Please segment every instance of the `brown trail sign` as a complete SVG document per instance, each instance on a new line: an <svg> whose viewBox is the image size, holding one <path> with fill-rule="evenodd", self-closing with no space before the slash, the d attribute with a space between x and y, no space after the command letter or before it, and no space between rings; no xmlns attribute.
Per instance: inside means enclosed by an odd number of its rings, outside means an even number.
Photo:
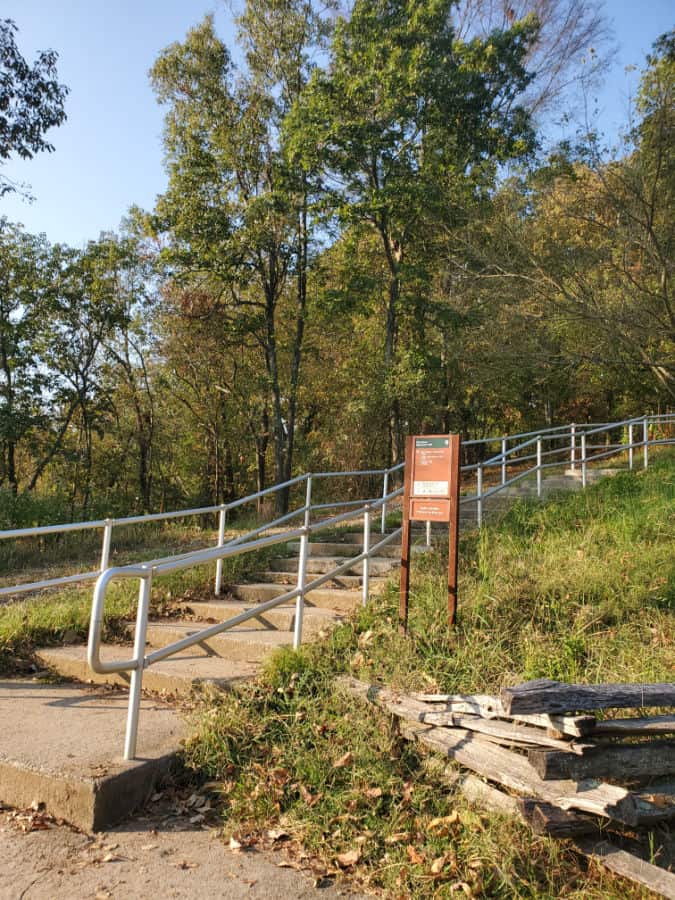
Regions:
<svg viewBox="0 0 675 900"><path fill-rule="evenodd" d="M408 617L410 570L410 521L432 521L449 522L448 602L448 620L450 625L454 625L456 620L457 596L460 458L460 435L441 435L413 436L407 437L404 479L400 592L399 627L402 633L406 633Z"/></svg>

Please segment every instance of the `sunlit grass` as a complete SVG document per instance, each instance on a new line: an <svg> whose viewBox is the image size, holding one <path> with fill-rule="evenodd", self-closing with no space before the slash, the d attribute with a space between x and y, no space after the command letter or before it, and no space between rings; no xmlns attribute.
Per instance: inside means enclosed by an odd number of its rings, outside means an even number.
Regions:
<svg viewBox="0 0 675 900"><path fill-rule="evenodd" d="M498 690L502 685L542 676L574 681L672 680L673 670L675 456L669 455L647 472L616 476L578 495L567 495L543 506L518 504L500 524L463 538L459 627L450 633L446 621L445 559L442 550L414 559L409 639L398 635L396 584L321 643L275 656L263 677L235 698L207 699L194 719L196 733L186 750L186 760L205 778L221 780L225 834L263 834L269 827L285 828L330 870L338 870L340 853L359 856L353 870L362 881L395 897L487 896L541 898L639 897L643 892L597 867L588 867L562 842L536 837L515 821L480 813L464 800L442 762L400 738L390 719L335 688L335 676L346 673L407 689L474 692ZM658 830L651 838L655 847L661 843Z"/></svg>

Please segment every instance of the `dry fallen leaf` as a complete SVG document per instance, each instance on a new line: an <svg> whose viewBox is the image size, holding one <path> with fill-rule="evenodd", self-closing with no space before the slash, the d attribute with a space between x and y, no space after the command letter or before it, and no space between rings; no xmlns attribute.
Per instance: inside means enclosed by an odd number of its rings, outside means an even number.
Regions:
<svg viewBox="0 0 675 900"><path fill-rule="evenodd" d="M275 841L285 840L289 838L289 833L281 829L269 829L267 832L267 836L270 840Z"/></svg>
<svg viewBox="0 0 675 900"><path fill-rule="evenodd" d="M187 870L197 868L197 863L192 863L184 860L177 863L173 863L174 866L178 868L183 870Z"/></svg>
<svg viewBox="0 0 675 900"><path fill-rule="evenodd" d="M300 784L299 791L304 802L310 807L314 806L318 801L321 795L312 795L310 791L303 785Z"/></svg>
<svg viewBox="0 0 675 900"><path fill-rule="evenodd" d="M457 824L460 820L459 814L456 810L447 816L434 818L429 823L428 827L431 831Z"/></svg>
<svg viewBox="0 0 675 900"><path fill-rule="evenodd" d="M148 844L141 846L141 850L146 852L157 848L158 844Z"/></svg>
<svg viewBox="0 0 675 900"><path fill-rule="evenodd" d="M422 865L426 861L424 855L418 852L414 846L408 845L406 848L407 855L411 862L416 865Z"/></svg>
<svg viewBox="0 0 675 900"><path fill-rule="evenodd" d="M354 761L354 757L352 752L349 751L333 763L333 768L341 768L349 766Z"/></svg>
<svg viewBox="0 0 675 900"><path fill-rule="evenodd" d="M102 861L105 863L122 861L126 859L126 858L120 855L110 852L109 852L103 857Z"/></svg>
<svg viewBox="0 0 675 900"><path fill-rule="evenodd" d="M361 634L358 639L358 645L360 648L364 648L368 646L372 642L373 636L373 630L368 630Z"/></svg>
<svg viewBox="0 0 675 900"><path fill-rule="evenodd" d="M346 868L355 865L360 858L360 849L354 849L337 855L337 861L342 868Z"/></svg>
<svg viewBox="0 0 675 900"><path fill-rule="evenodd" d="M448 858L447 855L443 855L433 860L430 869L432 874L437 875L441 873L446 864Z"/></svg>
<svg viewBox="0 0 675 900"><path fill-rule="evenodd" d="M391 845L392 844L399 843L409 838L409 832L397 832L392 834L385 838L385 844Z"/></svg>
<svg viewBox="0 0 675 900"><path fill-rule="evenodd" d="M464 882L457 882L450 886L451 893L454 893L458 891L463 891L467 897L473 897L474 895L473 891L471 887L468 883Z"/></svg>
<svg viewBox="0 0 675 900"><path fill-rule="evenodd" d="M369 799L376 799L382 796L382 789L378 787L370 788L364 791L364 795Z"/></svg>
<svg viewBox="0 0 675 900"><path fill-rule="evenodd" d="M231 837L229 843L229 849L233 851L240 851L242 848L242 843L237 840L233 837Z"/></svg>

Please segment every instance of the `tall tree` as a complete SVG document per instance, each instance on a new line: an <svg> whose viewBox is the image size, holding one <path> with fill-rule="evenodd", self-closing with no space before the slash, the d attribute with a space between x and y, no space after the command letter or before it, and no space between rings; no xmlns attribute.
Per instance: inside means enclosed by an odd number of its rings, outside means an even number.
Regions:
<svg viewBox="0 0 675 900"><path fill-rule="evenodd" d="M281 142L281 121L305 80L309 61L306 52L317 33L309 3L249 2L240 23L250 69L246 75L236 80L228 51L216 35L211 17L190 32L184 44L174 44L162 53L151 73L158 99L169 106L165 136L170 177L168 190L157 206L156 226L171 235L167 256L173 277L185 286L201 289L201 294L216 297L232 335L252 335L261 348L270 397L275 481L287 481L292 469L298 389L307 302L307 274L309 243L306 187L293 171ZM295 286L295 322L291 331L280 324L293 282ZM280 43L264 27L266 12L289 28ZM287 494L279 494L280 510L287 508Z"/></svg>
<svg viewBox="0 0 675 900"><path fill-rule="evenodd" d="M62 124L66 117L64 104L68 89L57 81L56 63L58 56L53 50L40 52L31 67L17 47L15 36L17 29L15 23L9 19L0 20L0 165L14 154L26 159L32 159L36 153L54 150L53 146L45 137L45 133L51 128ZM17 186L5 176L0 174L0 195L17 190Z"/></svg>
<svg viewBox="0 0 675 900"><path fill-rule="evenodd" d="M452 0L427 0L421 3L404 0L356 0L349 20L337 20L328 70L316 70L301 103L297 104L292 125L294 145L311 167L322 163L332 184L331 202L342 225L361 224L373 229L378 236L387 269L383 357L386 377L390 378L396 361L398 329L406 283L411 281L416 261L410 250L431 238L435 224L446 220L473 190L491 180L498 163L523 154L533 142L526 113L516 100L530 80L523 64L529 46L538 31L532 17L484 40L457 41L452 28ZM397 385L390 385L390 430L392 458L401 457L403 433Z"/></svg>
<svg viewBox="0 0 675 900"><path fill-rule="evenodd" d="M20 227L0 218L0 444L2 451L0 482L6 481L13 493L17 493L20 478L17 466L17 448L29 435L32 429L44 425L42 413L42 395L47 376L41 358L49 285L48 265L49 249L42 237L37 238L27 234Z"/></svg>

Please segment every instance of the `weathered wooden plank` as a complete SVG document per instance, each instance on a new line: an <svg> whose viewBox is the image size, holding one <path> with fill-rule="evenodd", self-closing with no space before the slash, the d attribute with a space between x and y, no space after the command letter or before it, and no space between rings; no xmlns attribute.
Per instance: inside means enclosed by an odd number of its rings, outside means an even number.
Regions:
<svg viewBox="0 0 675 900"><path fill-rule="evenodd" d="M622 788L591 779L576 782L568 780L544 781L524 757L502 747L479 740L475 734L465 729L440 727L421 724L418 719L420 703L401 696L383 687L371 686L352 678L341 678L340 683L353 693L402 718L401 730L403 734L419 741L479 774L526 796L534 796L565 809L572 808L619 821L631 826L657 821L675 816L675 805L653 803Z"/></svg>
<svg viewBox="0 0 675 900"><path fill-rule="evenodd" d="M484 719L478 716L464 715L452 712L431 712L422 714L419 720L425 723L443 726L454 726L481 733L486 736L499 739L500 743L513 744L521 746L533 745L551 748L574 754L582 754L595 746L590 744L578 744L568 741L551 737L542 729L495 719Z"/></svg>
<svg viewBox="0 0 675 900"><path fill-rule="evenodd" d="M434 694L412 693L409 698L422 702L432 704L445 704L446 711L478 715L484 718L501 718L514 719L520 722L541 727L575 737L582 737L591 733L596 723L595 717L590 715L568 716L551 716L543 714L508 715L505 710L500 698L491 695L479 694L472 695L450 694Z"/></svg>
<svg viewBox="0 0 675 900"><path fill-rule="evenodd" d="M543 713L554 714L585 710L593 710L611 708L638 708L652 706L675 706L675 683L644 683L640 684L626 683L589 685L581 684L572 685L544 679L540 679L502 690L501 699L507 716L519 713Z"/></svg>
<svg viewBox="0 0 675 900"><path fill-rule="evenodd" d="M670 900L675 900L675 875L663 868L653 865L626 851L619 849L607 841L596 841L591 838L581 838L574 841L575 848L585 855L593 858L613 872L645 887L657 894Z"/></svg>
<svg viewBox="0 0 675 900"><path fill-rule="evenodd" d="M566 837L598 832L598 821L559 808L534 798L526 798L514 797L469 773L461 779L460 790L469 801L489 811L521 819L532 828L535 833L558 837Z"/></svg>
<svg viewBox="0 0 675 900"><path fill-rule="evenodd" d="M550 803L532 798L518 798L519 813L535 833L560 838L566 838L583 834L598 832L598 820L576 814Z"/></svg>
<svg viewBox="0 0 675 900"><path fill-rule="evenodd" d="M518 805L518 798L510 795L470 773L462 777L459 784L460 790L466 799L488 811L514 817L519 817L520 813Z"/></svg>
<svg viewBox="0 0 675 900"><path fill-rule="evenodd" d="M614 719L597 722L593 730L594 736L648 736L665 735L675 733L675 715L664 715L651 717Z"/></svg>
<svg viewBox="0 0 675 900"><path fill-rule="evenodd" d="M577 754L566 752L550 751L534 748L528 751L528 759L540 776L545 779L601 777L621 781L675 774L675 741L656 741L647 743L637 744L608 745L587 753L583 757Z"/></svg>

